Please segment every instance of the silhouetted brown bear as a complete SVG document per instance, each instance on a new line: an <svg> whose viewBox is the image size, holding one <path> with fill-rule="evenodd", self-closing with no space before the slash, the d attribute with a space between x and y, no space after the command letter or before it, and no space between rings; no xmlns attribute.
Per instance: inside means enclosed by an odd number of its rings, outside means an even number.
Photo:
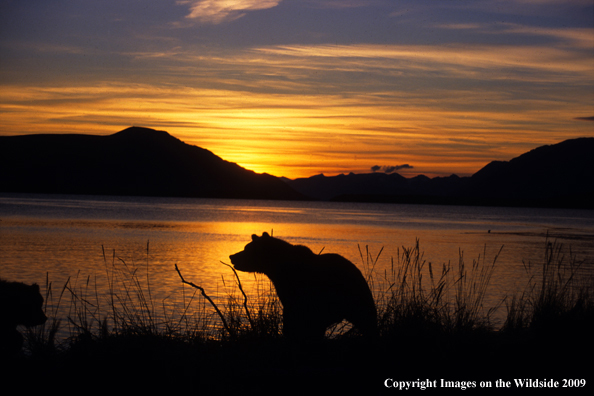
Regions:
<svg viewBox="0 0 594 396"><path fill-rule="evenodd" d="M365 335L373 336L377 335L377 314L372 294L366 281L360 270L352 262L337 254L315 254L306 246L294 245L273 237L264 231L263 236L252 235L252 242L246 245L244 250L230 256L234 268L240 271L263 273L268 276L275 288L283 307L283 334L292 338L322 338L329 326L345 319L350 322Z"/></svg>
<svg viewBox="0 0 594 396"><path fill-rule="evenodd" d="M19 352L22 347L23 341L23 337L17 330L17 325L33 326L43 324L48 319L43 311L43 297L41 296L38 284L28 285L18 282L11 282L0 279L0 353L6 356L10 356Z"/></svg>

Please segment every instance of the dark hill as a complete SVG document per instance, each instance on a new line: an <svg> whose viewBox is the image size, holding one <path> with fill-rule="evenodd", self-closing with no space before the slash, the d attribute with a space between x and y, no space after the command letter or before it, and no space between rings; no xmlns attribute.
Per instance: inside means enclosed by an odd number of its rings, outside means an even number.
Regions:
<svg viewBox="0 0 594 396"><path fill-rule="evenodd" d="M483 198L516 200L561 202L575 200L576 202L594 200L594 138L578 138L564 141L554 145L541 146L509 161L493 161L472 176L471 180L475 195Z"/></svg>
<svg viewBox="0 0 594 396"><path fill-rule="evenodd" d="M308 196L323 200L329 200L341 195L353 195L363 193L373 195L390 193L394 193L403 188L407 181L404 177L396 173L390 174L381 173L365 174L357 174L351 173L347 175L340 175L332 177L327 177L322 174L307 178L303 178L292 180L285 179L293 188Z"/></svg>
<svg viewBox="0 0 594 396"><path fill-rule="evenodd" d="M267 174L257 174L236 164L225 161L208 150L187 144L165 132L146 128L132 127L109 136L82 135L29 135L0 137L0 191L7 192L78 194L164 196L267 199L303 199L302 195L296 192L280 179Z"/></svg>
<svg viewBox="0 0 594 396"><path fill-rule="evenodd" d="M313 177L285 181L292 187L303 194L318 199L348 201L476 205L511 206L530 206L594 208L594 138L580 138L565 141L554 145L542 146L509 161L493 161L471 177L460 177L456 176L429 178L423 175L411 178L405 178L395 173L389 174L380 173L340 175L329 177L318 175Z"/></svg>
<svg viewBox="0 0 594 396"><path fill-rule="evenodd" d="M432 179L422 175L408 179L396 173L387 174L383 173L356 174L351 173L347 175L342 174L337 176L327 177L322 174L311 177L285 181L296 190L305 195L323 200L368 200L377 201L390 200L400 196L401 200L407 197L414 201L423 196L428 197L436 195L445 196L457 195L465 181L455 175L445 178L441 177Z"/></svg>
<svg viewBox="0 0 594 396"><path fill-rule="evenodd" d="M0 137L0 192L199 197L267 199L311 199L351 201L483 205L577 207L594 208L594 138L579 138L537 148L509 161L492 161L471 177L456 176L431 178L424 176L406 178L396 173L351 174L328 177L321 175L295 180L283 180L267 174L259 174L222 159L206 149L186 144L165 132L144 128L132 127L109 136L84 135L29 135Z"/></svg>

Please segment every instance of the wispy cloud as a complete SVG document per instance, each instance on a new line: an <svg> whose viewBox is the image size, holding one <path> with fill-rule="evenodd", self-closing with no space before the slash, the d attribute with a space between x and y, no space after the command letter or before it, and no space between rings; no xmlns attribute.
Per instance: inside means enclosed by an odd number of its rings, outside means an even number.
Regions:
<svg viewBox="0 0 594 396"><path fill-rule="evenodd" d="M342 60L334 63L340 69L363 67L383 68L393 70L406 67L409 72L413 69L463 75L467 78L493 80L499 75L514 79L514 74L510 74L510 69L547 73L546 79L550 82L552 78L566 77L573 74L576 78L592 77L591 54L576 52L569 49L539 46L481 45L449 45L443 46L421 45L361 45L324 45L306 46L302 45L269 47L257 49L263 53L280 55L300 59L307 59L303 66L315 67L323 62L314 59L332 58ZM522 75L522 79L530 78L537 79L536 75L529 77Z"/></svg>
<svg viewBox="0 0 594 396"><path fill-rule="evenodd" d="M594 36L592 28L547 28L514 24L509 23L507 24L503 24L504 28L502 32L505 33L530 35L547 37L558 40L562 40L572 47L584 49L591 51L594 47Z"/></svg>
<svg viewBox="0 0 594 396"><path fill-rule="evenodd" d="M561 28L543 27L517 24L515 23L500 22L496 23L454 23L438 24L434 26L441 29L456 30L473 30L482 34L497 35L537 36L549 39L556 44L561 43L567 47L592 51L594 47L594 35L591 28Z"/></svg>
<svg viewBox="0 0 594 396"><path fill-rule="evenodd" d="M408 164L401 164L403 165L386 166L382 166L376 165L371 167L372 172L376 172L380 171L386 173L392 173L399 170L406 169L413 169L414 167Z"/></svg>
<svg viewBox="0 0 594 396"><path fill-rule="evenodd" d="M190 13L185 17L204 23L221 24L219 23L235 20L244 16L247 12L272 8L277 6L282 0L201 0L197 1L179 1L178 4L190 4Z"/></svg>
<svg viewBox="0 0 594 396"><path fill-rule="evenodd" d="M182 0L172 2L112 2L118 7L90 7L90 1L68 10L41 3L35 8L23 2L12 2L13 13L0 13L2 24L0 82L0 134L44 132L77 133L112 133L133 124L164 129L183 140L209 149L224 158L260 172L296 177L320 173L369 172L371 165L379 164L378 172L398 169L402 174L473 173L493 159L507 160L540 144L551 144L571 137L592 136L592 50L594 46L591 19L592 0L480 0L464 2L417 0ZM413 163L414 169L401 167Z"/></svg>

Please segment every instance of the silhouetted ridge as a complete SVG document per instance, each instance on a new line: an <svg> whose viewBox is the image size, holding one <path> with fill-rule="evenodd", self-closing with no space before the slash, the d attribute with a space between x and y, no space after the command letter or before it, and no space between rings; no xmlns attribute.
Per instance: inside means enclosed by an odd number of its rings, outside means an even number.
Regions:
<svg viewBox="0 0 594 396"><path fill-rule="evenodd" d="M532 200L547 199L559 199L563 197L574 197L578 199L587 199L592 196L594 189L594 138L580 138L563 141L557 144L538 147L509 161L493 161L472 176L472 184L477 196L483 197Z"/></svg>
<svg viewBox="0 0 594 396"><path fill-rule="evenodd" d="M108 136L82 135L32 135L0 137L0 163L3 169L11 170L0 175L0 191L7 192L163 196L234 198L267 199L300 199L304 198L279 179L269 175L256 173L224 160L205 149L187 144L163 131L158 131L148 128L132 127Z"/></svg>
<svg viewBox="0 0 594 396"><path fill-rule="evenodd" d="M456 176L428 178L422 175L411 178L405 178L396 173L387 174L383 173L352 174L329 177L322 175L285 181L296 190L310 197L324 200L373 202L448 204L469 205L574 207L594 208L594 138L579 138L569 140L553 145L539 147L509 161L493 161L487 165L471 177L460 177Z"/></svg>
<svg viewBox="0 0 594 396"><path fill-rule="evenodd" d="M140 143L138 142L151 143L160 143L169 142L172 144L175 142L184 144L183 142L166 132L143 127L130 127L114 134L106 136L109 139L120 142L133 142Z"/></svg>
<svg viewBox="0 0 594 396"><path fill-rule="evenodd" d="M224 160L208 150L187 144L163 131L137 127L131 127L109 136L84 135L32 135L0 137L0 192L9 192L200 197L268 199L310 199L345 201L474 205L545 206L594 208L594 138L571 139L557 144L539 147L508 161L492 161L470 178L456 176L429 178L422 175L407 179L397 173L348 174L329 177L322 175L292 180L256 173Z"/></svg>

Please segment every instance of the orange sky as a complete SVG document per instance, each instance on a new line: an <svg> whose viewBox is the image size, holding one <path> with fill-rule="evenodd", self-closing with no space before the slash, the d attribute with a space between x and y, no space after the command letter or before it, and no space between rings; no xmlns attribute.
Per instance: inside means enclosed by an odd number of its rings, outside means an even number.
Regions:
<svg viewBox="0 0 594 396"><path fill-rule="evenodd" d="M87 0L75 7L10 1L0 6L0 134L53 133L111 134L133 125L165 130L186 142L209 149L221 157L256 171L294 178L322 174L371 172L373 166L410 165L398 172L404 175L471 175L492 160L507 160L538 146L581 136L594 136L594 122L582 119L594 116L594 25L591 1L515 0L433 3L426 1L263 1L238 0L234 2L207 1L149 2L143 4L109 1L100 10Z"/></svg>

